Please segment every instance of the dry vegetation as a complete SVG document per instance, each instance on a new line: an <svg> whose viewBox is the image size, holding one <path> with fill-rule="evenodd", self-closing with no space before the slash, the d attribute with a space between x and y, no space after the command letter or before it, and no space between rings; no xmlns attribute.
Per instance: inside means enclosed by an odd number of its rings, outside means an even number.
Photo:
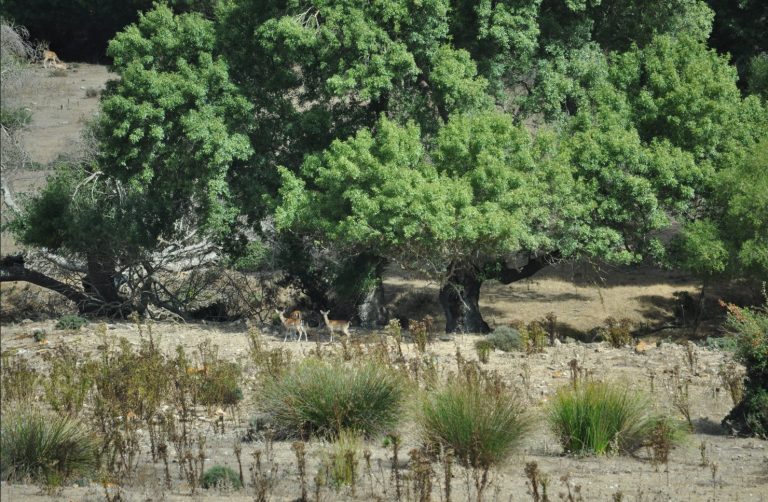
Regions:
<svg viewBox="0 0 768 502"><path fill-rule="evenodd" d="M35 474L19 469L2 493L24 500L40 490L20 481L72 498L100 500L197 496L238 500L556 500L559 494L570 500L668 500L686 482L688 500L761 500L768 477L764 440L730 438L717 425L738 396L728 385L741 370L727 351L691 344L662 343L638 352L633 345L614 349L609 342L583 343L555 337L550 345L546 319L539 323L545 335L540 350L526 350L527 345L489 350L485 364L478 359L474 345L483 337L460 334L445 342L416 321L405 331L395 322L383 331L355 331L350 341L343 338L331 345L323 328L310 329L310 342L282 342L282 334L276 326L151 324L136 318L130 323L91 322L81 327L72 317L60 320L58 330L53 321L5 325L3 331L3 418L15 417L19 410L37 415L53 413L90 432L87 441L98 441L97 453L79 467ZM608 456L576 451L557 427L549 427L546 418L569 389L594 388L602 382L632 408L623 427L632 434L606 432L603 444ZM693 433L680 443L680 431L690 424ZM632 396L640 390L647 398L637 402Z"/></svg>

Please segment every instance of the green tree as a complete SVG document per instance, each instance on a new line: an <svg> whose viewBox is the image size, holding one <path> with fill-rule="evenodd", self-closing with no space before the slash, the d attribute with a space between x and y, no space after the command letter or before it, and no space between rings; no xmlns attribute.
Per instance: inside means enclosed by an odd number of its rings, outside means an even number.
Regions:
<svg viewBox="0 0 768 502"><path fill-rule="evenodd" d="M93 129L98 154L92 164L65 166L56 172L45 189L26 203L23 215L12 224L21 243L67 254L85 263L84 296L18 269L2 280L32 279L51 285L78 303L81 310L92 311L107 307L106 313L144 307L148 303L162 303L153 292L155 252L166 246L178 257L184 245L204 243L207 237L223 245L238 241L235 229L238 210L229 192L231 168L252 154L246 132L251 107L229 80L226 63L212 54L215 41L213 24L197 13L176 15L167 7L159 6L140 17L138 23L125 29L110 43L109 52L120 79L110 81L102 99L102 110ZM118 294L117 284L121 271L138 266L143 267L139 305L132 305ZM169 257L157 257L162 262Z"/></svg>

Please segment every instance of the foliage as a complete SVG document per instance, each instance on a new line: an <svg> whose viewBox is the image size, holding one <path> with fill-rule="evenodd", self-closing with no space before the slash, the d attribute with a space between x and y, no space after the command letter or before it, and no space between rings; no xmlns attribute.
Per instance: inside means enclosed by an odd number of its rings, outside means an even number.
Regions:
<svg viewBox="0 0 768 502"><path fill-rule="evenodd" d="M14 357L4 353L0 366L2 373L2 377L0 380L2 386L0 396L4 407L9 403L15 401L26 401L33 400L36 394L36 389L39 378L38 372L34 370L26 359L18 356Z"/></svg>
<svg viewBox="0 0 768 502"><path fill-rule="evenodd" d="M99 443L93 434L83 425L75 419L57 415L51 416L34 409L3 410L2 435L0 453L0 467L2 479L8 481L22 481L29 478L37 482L53 483L57 484L72 477L92 474L99 465Z"/></svg>
<svg viewBox="0 0 768 502"><path fill-rule="evenodd" d="M768 51L755 56L750 60L748 78L749 92L760 97L764 100L768 100Z"/></svg>
<svg viewBox="0 0 768 502"><path fill-rule="evenodd" d="M367 436L374 436L396 424L400 417L400 410L405 392L405 385L399 376L386 367L372 362L356 365L346 365L336 361L326 362L308 358L274 379L266 382L260 405L264 412L270 415L276 427L283 429L291 435L303 435L312 433L327 437L336 437L344 429L354 430Z"/></svg>
<svg viewBox="0 0 768 502"><path fill-rule="evenodd" d="M170 233L181 216L193 214L200 219L201 226L215 232L224 232L232 223L236 213L232 206L227 180L233 163L247 159L252 150L241 130L246 127L251 105L239 96L235 87L229 80L226 63L213 55L215 40L212 23L196 13L176 15L166 6L158 5L152 10L139 16L138 22L127 27L109 43L108 55L113 58L113 69L121 78L109 82L102 99L102 110L96 131L100 144L100 164L107 174L126 183L150 201L143 215L145 224L152 222L154 234Z"/></svg>
<svg viewBox="0 0 768 502"><path fill-rule="evenodd" d="M457 459L464 465L474 468L485 469L503 462L512 452L526 433L529 424L525 415L523 403L508 391L490 388L481 382L459 379L434 392L425 398L418 418L422 439L428 448L438 452L441 448L452 449Z"/></svg>
<svg viewBox="0 0 768 502"><path fill-rule="evenodd" d="M234 405L243 399L243 393L239 385L241 374L241 367L236 363L231 363L220 362L206 367L206 371L201 377L199 396L199 402L204 405L208 406L217 404L226 405Z"/></svg>
<svg viewBox="0 0 768 502"><path fill-rule="evenodd" d="M708 218L687 224L673 246L677 265L704 278L726 275L749 277L765 277L768 272L768 208L764 195L768 189L768 137L749 150L740 161L725 169L712 178L715 192L708 201Z"/></svg>
<svg viewBox="0 0 768 502"><path fill-rule="evenodd" d="M649 413L650 403L645 396L624 386L603 382L582 382L573 387L565 387L559 390L553 400L549 414L549 422L566 453L596 454L601 455L609 452L624 453L632 453L644 445L654 434L658 435L662 428L668 436L670 442L680 435L679 427L671 427L657 428L660 421L667 423L669 419Z"/></svg>
<svg viewBox="0 0 768 502"><path fill-rule="evenodd" d="M53 410L60 414L75 417L79 415L83 407L86 398L93 384L93 379L91 372L93 365L83 363L78 352L65 346L55 349L50 361L51 367L49 375L43 382L46 400Z"/></svg>
<svg viewBox="0 0 768 502"><path fill-rule="evenodd" d="M205 471L200 479L200 485L204 488L208 489L215 488L227 488L238 489L242 488L242 483L237 473L229 467L216 465Z"/></svg>
<svg viewBox="0 0 768 502"><path fill-rule="evenodd" d="M733 425L739 433L768 437L768 312L765 306L756 309L742 308L727 304L728 314L726 325L736 338L737 347L736 357L746 367L746 379L744 393L741 401L729 414L723 422Z"/></svg>
<svg viewBox="0 0 768 502"><path fill-rule="evenodd" d="M532 321L526 327L525 325L521 326L519 330L521 343L525 350L529 354L539 353L543 352L547 341L547 333L541 323L537 321Z"/></svg>
<svg viewBox="0 0 768 502"><path fill-rule="evenodd" d="M494 348L492 343L487 339L485 340L480 340L475 343L475 347L478 357L479 361L484 364L488 364L491 350Z"/></svg>
<svg viewBox="0 0 768 502"><path fill-rule="evenodd" d="M632 342L631 327L631 320L624 318L617 320L615 318L609 317L604 321L605 327L601 328L599 333L603 340L608 341L613 347L618 348L624 347Z"/></svg>
<svg viewBox="0 0 768 502"><path fill-rule="evenodd" d="M64 315L57 321L56 326L57 329L68 330L78 330L89 322L84 318L77 315Z"/></svg>
<svg viewBox="0 0 768 502"><path fill-rule="evenodd" d="M331 445L324 460L327 478L330 484L338 488L344 486L354 486L358 475L358 467L362 446L361 435L354 431L346 430L342 430Z"/></svg>
<svg viewBox="0 0 768 502"><path fill-rule="evenodd" d="M510 352L520 350L523 348L523 341L518 330L507 326L502 326L495 328L493 332L486 336L485 340L492 345L493 348L506 352Z"/></svg>
<svg viewBox="0 0 768 502"><path fill-rule="evenodd" d="M13 130L21 129L27 126L31 123L32 119L31 111L27 108L16 108L2 107L0 110L0 123L4 127Z"/></svg>

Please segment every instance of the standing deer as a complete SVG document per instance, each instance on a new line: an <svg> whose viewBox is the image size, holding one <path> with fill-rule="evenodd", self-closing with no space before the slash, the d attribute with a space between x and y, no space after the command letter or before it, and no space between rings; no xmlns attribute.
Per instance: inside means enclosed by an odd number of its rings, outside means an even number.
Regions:
<svg viewBox="0 0 768 502"><path fill-rule="evenodd" d="M330 311L326 311L320 310L320 311L323 316L326 325L330 333L330 339L333 343L333 337L334 331L339 331L345 334L349 339L350 335L349 330L350 325L350 321L346 320L329 320L328 315Z"/></svg>
<svg viewBox="0 0 768 502"><path fill-rule="evenodd" d="M308 339L306 330L305 330L303 321L301 319L287 318L283 315L282 311L275 309L275 311L279 316L286 333L284 339L284 343L287 341L288 337L292 332L296 332L299 342L301 339L301 334L303 333L306 341Z"/></svg>

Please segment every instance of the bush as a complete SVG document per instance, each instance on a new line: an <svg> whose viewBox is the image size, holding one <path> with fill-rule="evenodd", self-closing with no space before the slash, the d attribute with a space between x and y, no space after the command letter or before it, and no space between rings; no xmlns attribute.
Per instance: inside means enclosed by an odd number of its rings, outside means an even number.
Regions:
<svg viewBox="0 0 768 502"><path fill-rule="evenodd" d="M665 417L649 413L650 403L645 396L626 387L602 382L586 382L573 387L567 387L559 390L552 404L549 416L551 426L558 437L562 446L567 453L592 454L603 454L610 451L621 453L632 453L644 445L653 442L663 443L662 438L657 437L660 432L665 435L667 443L674 443L681 433L679 427L667 427L672 421ZM658 427L663 423L664 427Z"/></svg>
<svg viewBox="0 0 768 502"><path fill-rule="evenodd" d="M473 468L486 469L501 462L508 457L528 430L524 407L517 398L506 390L494 389L480 381L460 379L427 397L423 403L419 420L422 438L428 450L439 451L440 447L453 450L456 458L464 465Z"/></svg>
<svg viewBox="0 0 768 502"><path fill-rule="evenodd" d="M229 488L238 489L242 488L242 484L238 474L231 468L224 466L214 466L206 471L202 476L200 480L202 487L207 489L214 488Z"/></svg>
<svg viewBox="0 0 768 502"><path fill-rule="evenodd" d="M0 472L3 480L18 481L29 479L39 482L51 483L63 481L73 476L81 476L90 474L98 467L99 445L94 435L78 421L67 417L46 415L36 410L14 411L3 413L0 443Z"/></svg>
<svg viewBox="0 0 768 502"><path fill-rule="evenodd" d="M327 482L333 486L337 487L346 486L354 486L357 478L358 466L362 443L360 435L353 431L344 430L340 432L338 437L328 451L324 460L327 476Z"/></svg>
<svg viewBox="0 0 768 502"><path fill-rule="evenodd" d="M486 364L489 362L490 351L493 349L492 343L487 340L480 340L475 343L475 347L478 357L481 363Z"/></svg>
<svg viewBox="0 0 768 502"><path fill-rule="evenodd" d="M612 347L619 348L632 343L631 328L632 321L626 318L620 320L610 317L604 320L605 326L598 331L602 339L610 343Z"/></svg>
<svg viewBox="0 0 768 502"><path fill-rule="evenodd" d="M261 402L263 411L272 417L274 423L291 435L301 435L312 433L328 437L337 437L341 430L348 429L370 436L383 432L397 422L404 395L405 384L397 374L385 366L371 362L360 365L346 365L336 361L326 362L313 359L306 359L282 375L267 382Z"/></svg>
<svg viewBox="0 0 768 502"><path fill-rule="evenodd" d="M239 386L239 382L241 375L241 370L238 364L220 362L209 368L202 378L200 386L199 400L201 404L208 406L220 404L221 405L234 405L243 399L243 393Z"/></svg>
<svg viewBox="0 0 768 502"><path fill-rule="evenodd" d="M741 434L768 437L768 310L765 306L757 309L741 308L726 303L728 311L726 326L736 337L736 357L746 368L746 377L744 393L741 401L728 415L723 422L726 427Z"/></svg>
<svg viewBox="0 0 768 502"><path fill-rule="evenodd" d="M59 320L56 325L56 329L69 330L78 330L89 322L86 319L77 315L63 315Z"/></svg>
<svg viewBox="0 0 768 502"><path fill-rule="evenodd" d="M523 346L519 331L511 327L502 326L497 328L491 333L487 335L485 340L491 344L493 348L506 352L521 350Z"/></svg>
<svg viewBox="0 0 768 502"><path fill-rule="evenodd" d="M32 119L32 114L30 110L26 108L12 108L2 107L0 110L0 124L10 130L22 129L31 123Z"/></svg>
<svg viewBox="0 0 768 502"><path fill-rule="evenodd" d="M38 374L23 357L15 356L12 361L10 356L6 354L2 356L2 361L0 367L2 370L2 378L0 378L0 396L3 404L13 401L29 401L35 398L38 378Z"/></svg>

